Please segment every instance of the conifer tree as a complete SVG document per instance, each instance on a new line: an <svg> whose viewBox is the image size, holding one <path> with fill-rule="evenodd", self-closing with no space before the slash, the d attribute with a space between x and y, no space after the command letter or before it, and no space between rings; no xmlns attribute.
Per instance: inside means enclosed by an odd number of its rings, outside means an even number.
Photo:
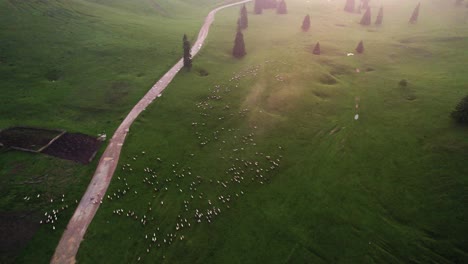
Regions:
<svg viewBox="0 0 468 264"><path fill-rule="evenodd" d="M347 0L345 6L344 10L348 12L349 12L353 13L354 12L355 4L355 0Z"/></svg>
<svg viewBox="0 0 468 264"><path fill-rule="evenodd" d="M371 9L369 8L368 7L362 18L360 22L361 25L370 25L371 23Z"/></svg>
<svg viewBox="0 0 468 264"><path fill-rule="evenodd" d="M364 52L364 50L363 41L361 40L358 44L358 46L356 48L356 52L360 54Z"/></svg>
<svg viewBox="0 0 468 264"><path fill-rule="evenodd" d="M321 54L320 45L318 41L314 48L312 52L312 53L316 55L320 55Z"/></svg>
<svg viewBox="0 0 468 264"><path fill-rule="evenodd" d="M187 38L186 34L184 34L183 39L183 63L185 68L189 70L191 69L192 65L191 46L191 45Z"/></svg>
<svg viewBox="0 0 468 264"><path fill-rule="evenodd" d="M285 1L286 0L281 0L278 5L277 9L277 13L280 14L287 14L287 7Z"/></svg>
<svg viewBox="0 0 468 264"><path fill-rule="evenodd" d="M377 25L381 25L383 21L383 7L380 7L375 23Z"/></svg>
<svg viewBox="0 0 468 264"><path fill-rule="evenodd" d="M248 19L247 10L245 4L244 4L240 11L239 27L242 29L246 29L248 26Z"/></svg>
<svg viewBox="0 0 468 264"><path fill-rule="evenodd" d="M246 53L245 49L245 45L242 32L239 30L237 32L232 53L234 57L239 58L243 57Z"/></svg>
<svg viewBox="0 0 468 264"><path fill-rule="evenodd" d="M310 27L310 16L308 15L306 15L302 23L302 26L301 27L303 31L308 31Z"/></svg>
<svg viewBox="0 0 468 264"><path fill-rule="evenodd" d="M261 0L255 0L254 5L254 13L257 14L262 14L263 9Z"/></svg>
<svg viewBox="0 0 468 264"><path fill-rule="evenodd" d="M409 21L409 23L414 24L417 22L419 16L419 12L420 4L419 2L418 4L414 10L411 17Z"/></svg>

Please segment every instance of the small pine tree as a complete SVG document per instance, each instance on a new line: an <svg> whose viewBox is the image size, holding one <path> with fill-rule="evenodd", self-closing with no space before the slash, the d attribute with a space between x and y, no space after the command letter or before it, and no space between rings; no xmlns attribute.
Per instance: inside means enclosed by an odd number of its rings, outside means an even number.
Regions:
<svg viewBox="0 0 468 264"><path fill-rule="evenodd" d="M302 26L301 27L303 31L308 31L310 28L310 16L308 15L306 15L302 23Z"/></svg>
<svg viewBox="0 0 468 264"><path fill-rule="evenodd" d="M420 3L418 3L418 4L414 10L411 17L410 18L409 23L414 24L417 22L419 15Z"/></svg>
<svg viewBox="0 0 468 264"><path fill-rule="evenodd" d="M371 9L369 8L368 7L362 18L360 22L361 25L370 25L371 23Z"/></svg>
<svg viewBox="0 0 468 264"><path fill-rule="evenodd" d="M312 53L316 55L320 55L321 53L320 45L319 42L317 42L312 52Z"/></svg>
<svg viewBox="0 0 468 264"><path fill-rule="evenodd" d="M361 40L358 44L358 46L356 48L356 52L360 54L364 52L364 50L363 41Z"/></svg>
<svg viewBox="0 0 468 264"><path fill-rule="evenodd" d="M375 23L377 25L381 25L383 21L383 7L380 7Z"/></svg>
<svg viewBox="0 0 468 264"><path fill-rule="evenodd" d="M347 12L353 13L354 12L355 4L355 0L347 0L345 6L344 10Z"/></svg>
<svg viewBox="0 0 468 264"><path fill-rule="evenodd" d="M241 31L237 31L237 32L232 53L234 57L239 58L243 57L246 53L245 49L245 45L243 35Z"/></svg>
<svg viewBox="0 0 468 264"><path fill-rule="evenodd" d="M246 29L248 26L248 20L247 9L245 5L246 4L244 4L240 11L239 27L242 29Z"/></svg>
<svg viewBox="0 0 468 264"><path fill-rule="evenodd" d="M187 38L186 34L184 34L183 39L183 63L185 68L189 70L192 68L192 62L191 49L191 45Z"/></svg>
<svg viewBox="0 0 468 264"><path fill-rule="evenodd" d="M278 3L277 12L279 14L287 14L287 7L285 1L286 0L281 0L279 4Z"/></svg>
<svg viewBox="0 0 468 264"><path fill-rule="evenodd" d="M453 118L459 123L468 125L468 95L467 95L459 102L455 108L455 109L451 114L452 118Z"/></svg>
<svg viewBox="0 0 468 264"><path fill-rule="evenodd" d="M262 14L263 8L262 9L262 4L261 0L255 0L254 7L254 13L257 14Z"/></svg>

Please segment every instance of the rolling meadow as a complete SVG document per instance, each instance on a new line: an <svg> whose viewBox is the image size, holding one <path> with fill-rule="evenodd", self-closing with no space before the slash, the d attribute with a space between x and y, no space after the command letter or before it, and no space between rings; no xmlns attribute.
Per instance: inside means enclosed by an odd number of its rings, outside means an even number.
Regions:
<svg viewBox="0 0 468 264"><path fill-rule="evenodd" d="M231 8L218 14L206 45L195 59L191 72L182 71L157 101L148 108L132 127L117 171L101 206L81 246L77 259L82 262L235 263L458 263L467 261L466 235L466 203L468 138L466 127L456 125L450 118L450 112L467 91L466 65L468 33L465 10L445 1L427 1L422 3L418 23L409 25L407 21L418 1L371 1L372 22L380 6L384 6L384 23L380 26L359 24L362 15L343 12L344 1L288 1L287 15L279 15L273 10L264 10L262 15L253 15L253 4L248 4L250 26L243 31L247 55L239 60L231 56L239 8ZM312 18L309 32L301 32L300 25L306 13ZM359 55L354 50L361 39L364 44L365 52ZM321 55L311 54L317 41L321 46Z"/></svg>
<svg viewBox="0 0 468 264"><path fill-rule="evenodd" d="M468 262L467 234L468 140L466 126L457 125L449 115L462 97L467 96L468 26L468 9L445 0L422 0L418 23L409 24L408 20L418 1L375 0L370 2L373 23L380 6L384 8L383 25L359 25L362 14L343 12L344 0L286 0L288 13L283 16L268 8L260 16L253 13L253 3L247 4L249 25L243 32L247 54L239 60L231 56L240 7L233 7L219 12L202 49L193 61L191 71L182 70L159 98L143 112L130 129L116 172L77 255L78 263L456 263ZM181 57L183 33L193 44L206 13L222 2L213 0L139 1L26 1L0 1L0 40L1 112L0 128L22 125L64 129L94 135L105 132L109 138L131 108L159 78ZM48 263L60 237L96 166L97 160L86 166L43 156L0 149L0 209L6 222L20 215L32 231L22 236L21 251L2 252L0 262L29 263ZM45 214L58 209L61 215L56 225L39 225ZM302 20L309 13L312 25L306 33L301 30ZM365 51L360 55L354 50L362 39ZM318 41L321 47L321 55L311 53Z"/></svg>
<svg viewBox="0 0 468 264"><path fill-rule="evenodd" d="M219 5L222 1L204 0L195 2L182 0L170 1L105 1L76 0L71 1L1 0L0 5L0 44L0 129L18 126L25 126L58 129L95 136L104 133L109 139L125 116L146 92L182 55L178 45L184 33L195 35L209 10ZM48 263L65 227L93 174L105 144L92 163L86 166L44 155L18 152L0 147L0 218L2 223L0 263ZM40 221L45 221L45 213L51 216L53 211L60 211L54 225L39 225Z"/></svg>

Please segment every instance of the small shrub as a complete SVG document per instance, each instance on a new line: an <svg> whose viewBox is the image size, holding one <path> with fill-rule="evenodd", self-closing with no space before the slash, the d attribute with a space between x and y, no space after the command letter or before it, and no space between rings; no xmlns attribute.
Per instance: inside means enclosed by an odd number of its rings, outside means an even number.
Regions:
<svg viewBox="0 0 468 264"><path fill-rule="evenodd" d="M55 69L49 71L45 74L45 78L49 81L56 81L60 79L63 73L62 72L62 71Z"/></svg>
<svg viewBox="0 0 468 264"><path fill-rule="evenodd" d="M409 84L408 83L406 79L402 79L401 81L400 79L399 85L403 87L405 87Z"/></svg>
<svg viewBox="0 0 468 264"><path fill-rule="evenodd" d="M360 54L364 52L364 47L362 39L358 44L358 46L356 48L356 52Z"/></svg>
<svg viewBox="0 0 468 264"><path fill-rule="evenodd" d="M207 70L203 69L199 69L198 72L200 76L205 77L203 76L208 76L209 74L209 72Z"/></svg>
<svg viewBox="0 0 468 264"><path fill-rule="evenodd" d="M451 114L452 118L458 123L468 125L468 95L467 95L459 102L455 108L455 109Z"/></svg>
<svg viewBox="0 0 468 264"><path fill-rule="evenodd" d="M312 53L316 55L320 55L321 53L321 51L319 42L318 41L314 48L312 52Z"/></svg>

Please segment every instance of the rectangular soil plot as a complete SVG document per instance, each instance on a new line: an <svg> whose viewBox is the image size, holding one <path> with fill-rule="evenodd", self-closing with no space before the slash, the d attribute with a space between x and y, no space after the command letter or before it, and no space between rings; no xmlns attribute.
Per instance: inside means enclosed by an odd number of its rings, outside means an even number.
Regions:
<svg viewBox="0 0 468 264"><path fill-rule="evenodd" d="M55 139L61 136L65 132L61 130L53 130L36 128L20 127L14 127L0 131L0 144L10 148L33 152L39 152Z"/></svg>
<svg viewBox="0 0 468 264"><path fill-rule="evenodd" d="M98 150L102 142L95 138L84 134L76 133L65 133L46 148L42 152L42 153L64 159L70 160L84 164L87 164L92 161Z"/></svg>

